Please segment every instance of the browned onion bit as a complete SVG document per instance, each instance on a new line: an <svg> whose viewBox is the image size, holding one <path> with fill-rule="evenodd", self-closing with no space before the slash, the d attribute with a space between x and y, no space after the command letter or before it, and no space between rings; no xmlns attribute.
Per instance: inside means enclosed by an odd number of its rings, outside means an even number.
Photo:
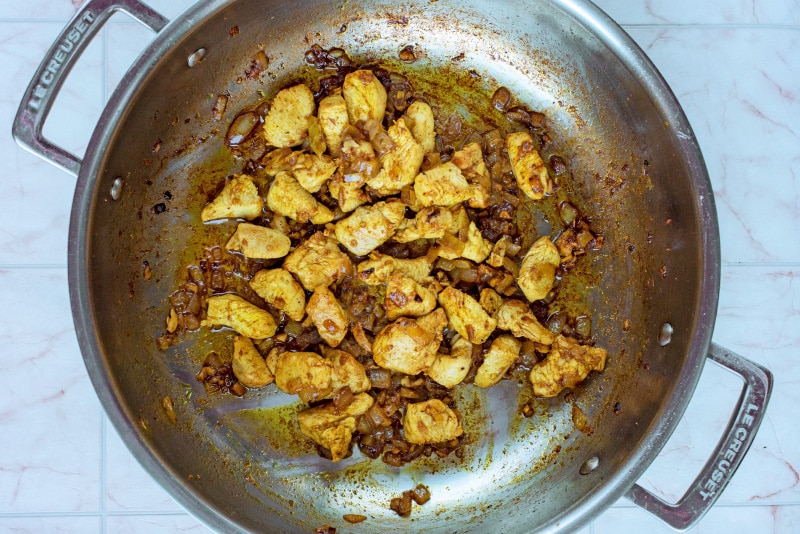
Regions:
<svg viewBox="0 0 800 534"><path fill-rule="evenodd" d="M243 143L251 134L256 127L261 122L261 118L256 112L248 111L238 115L231 124L226 135L226 142L228 146L237 146Z"/></svg>
<svg viewBox="0 0 800 534"><path fill-rule="evenodd" d="M494 93L491 98L491 102L494 108L501 112L505 112L510 104L512 99L512 96L509 90L505 87L499 87Z"/></svg>

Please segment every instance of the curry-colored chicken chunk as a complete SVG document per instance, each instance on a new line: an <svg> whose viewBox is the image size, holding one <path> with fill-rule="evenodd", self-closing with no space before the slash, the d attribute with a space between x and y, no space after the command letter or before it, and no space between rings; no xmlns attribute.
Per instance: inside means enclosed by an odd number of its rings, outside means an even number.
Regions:
<svg viewBox="0 0 800 534"><path fill-rule="evenodd" d="M434 361L443 337L443 330L447 323L447 319L444 312L440 307L429 314L415 319L403 317L384 327L376 336L372 346L374 362L383 368L411 375L415 375L426 370Z"/></svg>
<svg viewBox="0 0 800 534"><path fill-rule="evenodd" d="M296 157L291 169L293 176L304 189L311 193L317 193L329 178L333 175L337 168L337 164L328 156L305 153L300 153Z"/></svg>
<svg viewBox="0 0 800 534"><path fill-rule="evenodd" d="M331 403L323 404L303 411L298 414L298 421L301 432L321 446L330 450L333 463L348 456L352 436L356 428L357 417L367 412L375 401L368 393L360 393L354 397L353 401L342 411Z"/></svg>
<svg viewBox="0 0 800 534"><path fill-rule="evenodd" d="M312 91L306 85L300 84L295 86L279 91L273 100L263 123L263 131L267 144L277 147L292 147L302 144L308 133L308 119L314 112L316 108Z"/></svg>
<svg viewBox="0 0 800 534"><path fill-rule="evenodd" d="M489 207L489 200L491 193L491 178L486 166L480 144L476 142L465 145L461 150L454 152L451 160L461 171L465 178L472 187L472 195L467 201L468 205L473 208L483 209Z"/></svg>
<svg viewBox="0 0 800 534"><path fill-rule="evenodd" d="M494 340L484 357L484 361L477 370L474 381L475 385L485 388L489 387L500 381L503 376L508 370L518 357L521 349L521 342L512 336L508 335L501 335Z"/></svg>
<svg viewBox="0 0 800 534"><path fill-rule="evenodd" d="M406 409L403 428L406 440L411 443L418 444L441 443L457 438L463 434L463 429L455 412L439 399L430 399L422 402L409 404Z"/></svg>
<svg viewBox="0 0 800 534"><path fill-rule="evenodd" d="M444 289L438 296L439 303L445 311L451 328L455 330L472 343L480 344L487 340L497 325L497 321L488 314L473 297L451 286Z"/></svg>
<svg viewBox="0 0 800 534"><path fill-rule="evenodd" d="M436 166L417 175L414 184L414 190L416 201L420 207L435 206L454 206L471 198L473 193L473 189L464 177L461 170L451 161Z"/></svg>
<svg viewBox="0 0 800 534"><path fill-rule="evenodd" d="M319 104L317 116L326 142L327 148L330 154L335 157L339 155L343 140L345 131L349 124L347 105L343 97L339 94L335 94L322 99Z"/></svg>
<svg viewBox="0 0 800 534"><path fill-rule="evenodd" d="M321 285L329 286L352 272L352 264L347 254L340 250L337 241L321 232L317 232L301 244L286 257L283 266L286 270L293 274L306 290L312 291Z"/></svg>
<svg viewBox="0 0 800 534"><path fill-rule="evenodd" d="M482 263L491 253L493 246L491 242L485 239L475 223L470 221L466 231L466 241L463 246L456 249L449 247L442 247L439 252L439 256L448 259L453 259L461 257L468 259L477 263Z"/></svg>
<svg viewBox="0 0 800 534"><path fill-rule="evenodd" d="M329 179L328 188L331 196L336 199L342 212L348 213L369 201L369 197L364 190L366 180L377 174L380 164L369 141L363 140L358 142L347 136L342 143L339 158L339 172Z"/></svg>
<svg viewBox="0 0 800 534"><path fill-rule="evenodd" d="M231 365L234 376L245 386L249 388L260 388L266 386L274 381L274 376L268 368L264 357L258 352L251 339L244 336L236 336L234 339L234 347Z"/></svg>
<svg viewBox="0 0 800 534"><path fill-rule="evenodd" d="M388 320L394 320L401 316L418 317L429 313L434 310L437 304L437 293L435 288L424 285L411 278L395 273L390 276L386 284L384 306Z"/></svg>
<svg viewBox="0 0 800 534"><path fill-rule="evenodd" d="M291 240L280 231L270 228L247 223L240 223L226 245L226 249L233 251L241 252L246 257L256 259L272 259L284 257L289 253L291 246Z"/></svg>
<svg viewBox="0 0 800 534"><path fill-rule="evenodd" d="M556 270L560 263L560 257L558 249L546 235L534 242L523 259L517 281L518 285L528 300L532 302L546 297L554 285Z"/></svg>
<svg viewBox="0 0 800 534"><path fill-rule="evenodd" d="M450 389L463 382L469 372L472 360L473 344L469 342L466 338L458 336L450 348L450 354L446 354L438 353L432 365L427 369L426 373L432 380L445 387Z"/></svg>
<svg viewBox="0 0 800 534"><path fill-rule="evenodd" d="M257 187L250 176L244 175L236 175L224 185L221 192L208 204L204 207L201 213L201 218L204 223L213 220L232 218L240 218L248 220L254 219L262 213L263 201L259 194Z"/></svg>
<svg viewBox="0 0 800 534"><path fill-rule="evenodd" d="M214 296L207 299L208 306L206 319L202 321L201 325L210 327L223 326L231 328L240 334L252 339L264 339L273 336L277 328L277 324L271 314L237 295L233 294L226 294Z"/></svg>
<svg viewBox="0 0 800 534"><path fill-rule="evenodd" d="M538 321L528 305L520 300L512 299L503 302L494 314L499 329L510 331L515 337L523 337L544 345L551 345L555 337L553 333L542 325Z"/></svg>
<svg viewBox="0 0 800 534"><path fill-rule="evenodd" d="M515 132L506 137L505 143L514 176L520 189L531 199L538 200L551 193L553 185L548 173L547 167L536 149L531 135L526 132Z"/></svg>
<svg viewBox="0 0 800 534"><path fill-rule="evenodd" d="M358 264L357 270L359 279L370 285L380 285L386 283L393 273L408 277L420 283L426 282L429 278L433 264L431 260L426 257L411 259L402 259L391 256L373 252L369 259Z"/></svg>
<svg viewBox="0 0 800 534"><path fill-rule="evenodd" d="M585 379L591 371L600 371L604 369L608 351L604 349L580 345L576 340L559 334L555 339L545 360L535 365L530 373L530 380L533 384L534 394L541 397L556 397L563 389L573 388Z"/></svg>
<svg viewBox="0 0 800 534"><path fill-rule="evenodd" d="M388 128L387 133L394 146L380 157L381 168L377 175L367 180L367 185L374 190L377 195L384 196L395 194L401 191L403 187L411 185L419 172L425 153L422 147L414 138L413 134L407 127L403 118L399 118L393 125Z"/></svg>
<svg viewBox="0 0 800 534"><path fill-rule="evenodd" d="M259 270L250 281L250 287L269 304L285 313L294 321L301 321L305 313L305 293L302 287L287 270L280 268L269 270Z"/></svg>
<svg viewBox="0 0 800 534"><path fill-rule="evenodd" d="M441 238L447 233L456 233L459 228L455 227L456 221L452 211L447 208L439 206L432 206L421 209L416 215L414 219L405 219L396 233L393 238L396 242L405 243L419 239L430 239Z"/></svg>
<svg viewBox="0 0 800 534"><path fill-rule="evenodd" d="M412 133L415 140L422 148L424 153L434 152L435 148L435 130L434 115L431 106L424 101L417 100L407 107L404 116L405 123Z"/></svg>
<svg viewBox="0 0 800 534"><path fill-rule="evenodd" d="M330 289L325 285L320 285L315 289L306 306L306 312L322 338L330 347L337 347L347 334L349 322L347 314Z"/></svg>
<svg viewBox="0 0 800 534"><path fill-rule="evenodd" d="M388 240L394 233L404 218L406 205L398 200L392 200L384 202L378 202L372 205L359 207L348 217L336 223L335 228L335 235L340 243L357 256L364 256Z"/></svg>
<svg viewBox="0 0 800 534"><path fill-rule="evenodd" d="M357 70L346 75L342 89L342 95L345 100L350 123L355 125L359 121L373 120L379 122L383 121L387 100L387 93L379 79L370 70Z"/></svg>
<svg viewBox="0 0 800 534"><path fill-rule="evenodd" d="M312 194L302 187L296 179L288 172L278 172L275 177L269 189L267 196L267 204L270 209L277 214L285 216L302 223L309 222L316 224L324 224L331 221L334 216L333 212L314 198Z"/></svg>
<svg viewBox="0 0 800 534"><path fill-rule="evenodd" d="M289 394L297 394L305 402L311 402L327 398L332 391L331 383L332 373L332 363L314 352L287 352L280 353L276 362L275 383L280 390Z"/></svg>
<svg viewBox="0 0 800 534"><path fill-rule="evenodd" d="M331 362L332 366L331 383L331 397L337 392L345 387L349 387L351 392L355 394L367 391L371 388L371 383L367 375L364 367L354 356L347 352L337 349L322 348L326 359Z"/></svg>

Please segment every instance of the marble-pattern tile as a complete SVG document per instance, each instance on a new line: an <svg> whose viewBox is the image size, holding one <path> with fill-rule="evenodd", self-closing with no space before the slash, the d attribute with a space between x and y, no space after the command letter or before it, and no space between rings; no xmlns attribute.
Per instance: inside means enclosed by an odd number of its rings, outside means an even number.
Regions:
<svg viewBox="0 0 800 534"><path fill-rule="evenodd" d="M748 24L797 26L800 22L800 4L795 0L777 0L773 1L751 0L708 0L700 2L693 0L646 0L635 2L627 0L597 0L596 3L611 17L621 25L735 25Z"/></svg>
<svg viewBox="0 0 800 534"><path fill-rule="evenodd" d="M9 517L0 515L0 534L38 534L42 533L55 534L76 534L102 531L102 517L98 515L63 515L54 514L38 516L23 516Z"/></svg>
<svg viewBox="0 0 800 534"><path fill-rule="evenodd" d="M108 515L105 520L106 532L112 532L116 534L169 534L178 532L182 533L199 534L211 533L212 531L187 514L127 514L117 515Z"/></svg>

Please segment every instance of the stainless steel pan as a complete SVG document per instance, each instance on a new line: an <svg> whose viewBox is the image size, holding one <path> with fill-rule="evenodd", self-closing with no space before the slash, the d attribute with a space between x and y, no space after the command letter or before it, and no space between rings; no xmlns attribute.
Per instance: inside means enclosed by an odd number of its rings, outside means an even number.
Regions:
<svg viewBox="0 0 800 534"><path fill-rule="evenodd" d="M112 422L136 458L188 511L219 531L307 531L328 524L350 531L500 532L567 531L580 527L624 495L679 529L690 526L714 503L746 452L763 416L771 386L770 372L711 343L719 283L719 240L712 191L696 139L673 94L640 49L602 12L585 0L517 1L306 1L240 0L200 2L170 23L136 0L91 0L85 3L51 48L23 98L13 130L19 143L78 177L70 228L69 279L76 330L89 374ZM224 146L225 127L235 113L274 93L304 70L303 54L312 43L344 48L361 61L388 60L413 44L421 59L401 67L422 81L435 99L470 98L503 84L528 105L547 114L555 145L570 166L576 198L606 239L604 248L589 261L585 292L592 307L595 336L612 354L606 371L575 390L573 403L585 412L594 431L589 435L573 428L570 404L562 399L536 401L536 414L528 420L515 415L524 387L508 381L485 396L474 392L473 442L464 461L417 462L399 470L355 456L335 465L313 453L288 453L280 422L242 417L241 409L285 405L288 397L275 393L249 393L244 400L207 396L193 377L213 341L201 335L162 353L154 343L167 311L167 297L180 280L185 243L198 240L195 216L207 197L197 192L204 179L223 177L236 169ZM157 34L113 93L82 160L43 139L41 127L63 80L91 36L118 10L126 11ZM670 436L688 403L705 362L710 359L743 376L744 385L729 426L709 462L678 504L664 503L635 483ZM419 482L429 485L433 499L404 520L388 509L388 500ZM242 75L261 47L271 60L267 72L253 81ZM227 91L230 97L224 122L212 120L213 97ZM369 520L354 526L342 522L345 513L365 514ZM161 406L165 396L175 400L176 425ZM145 260L154 275L148 281L142 275ZM545 220L530 231L547 231Z"/></svg>

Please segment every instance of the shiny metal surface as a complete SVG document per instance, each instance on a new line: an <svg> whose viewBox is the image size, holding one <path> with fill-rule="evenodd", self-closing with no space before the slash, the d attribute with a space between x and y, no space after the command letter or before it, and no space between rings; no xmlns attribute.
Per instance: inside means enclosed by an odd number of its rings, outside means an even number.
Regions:
<svg viewBox="0 0 800 534"><path fill-rule="evenodd" d="M690 127L671 92L646 57L614 23L590 3L581 1L521 2L290 2L242 0L201 2L164 28L122 81L105 110L80 169L70 230L70 285L76 328L90 375L111 420L139 461L181 504L213 528L223 531L310 531L324 524L339 524L344 513L366 514L369 520L346 528L366 533L401 528L430 532L569 531L581 526L629 490L666 441L690 399L710 346L719 280L719 243L712 193L702 157ZM399 470L355 456L335 466L311 453L292 453L269 435L275 428L242 416L242 410L286 406L290 397L268 392L248 395L244 401L207 398L192 376L213 342L202 338L159 352L154 340L163 323L167 297L179 279L183 244L195 237L191 217L206 200L195 189L199 174L229 174L232 164L219 158L226 126L211 120L209 95L230 92L228 119L265 95L269 97L304 68L303 53L313 43L342 47L363 61L389 58L410 43L423 54L407 71L425 81L433 98L468 97L503 84L522 101L547 114L556 143L569 163L581 206L606 237L606 246L592 261L598 282L586 291L596 310L593 320L597 341L612 353L608 369L574 392L575 402L588 417L594 432L577 432L564 398L536 401L536 415L526 420L516 415L521 386L507 381L486 394L469 389L460 402L475 408L469 423L474 440L464 461L420 462ZM430 487L433 500L402 521L387 507L390 498L420 482ZM253 81L241 77L259 46L270 56L269 76ZM453 70L474 72L475 88L458 87L445 75ZM165 395L174 399L178 424L172 425L160 406ZM661 346L658 336L664 322L673 326L670 343ZM165 213L150 210L168 190L172 199ZM186 59L202 47L204 59L190 68ZM149 282L140 275L145 259L155 275Z"/></svg>

